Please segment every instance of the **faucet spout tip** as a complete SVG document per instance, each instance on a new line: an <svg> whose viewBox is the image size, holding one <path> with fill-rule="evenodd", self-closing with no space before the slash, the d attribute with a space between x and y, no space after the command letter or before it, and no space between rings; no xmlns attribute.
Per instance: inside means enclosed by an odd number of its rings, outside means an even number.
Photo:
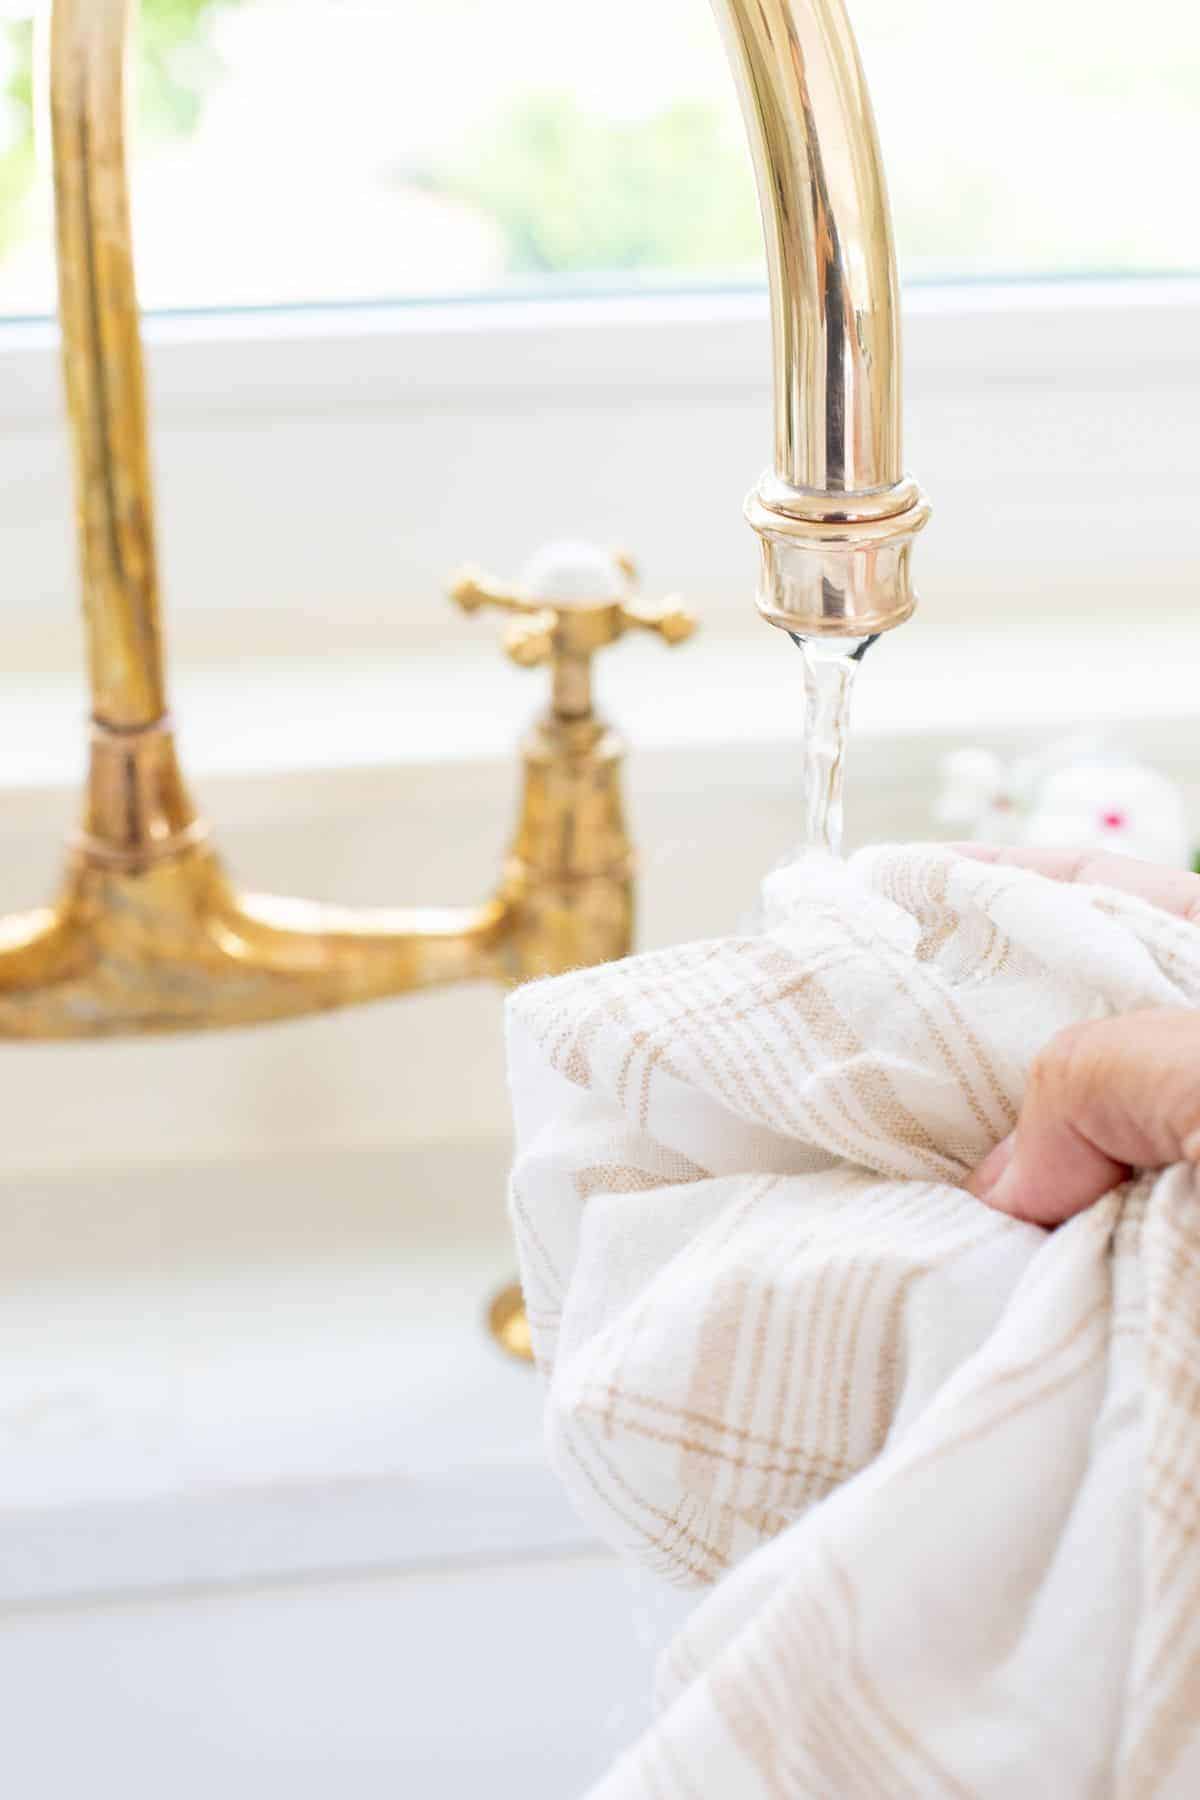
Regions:
<svg viewBox="0 0 1200 1800"><path fill-rule="evenodd" d="M811 496L815 503L805 515L797 507L782 511L763 498L774 490L768 481L750 495L745 515L759 537L761 558L757 605L762 618L796 636L872 637L909 619L918 601L911 579L911 545L930 517L930 504L915 483L907 479L884 493L870 496Z"/></svg>

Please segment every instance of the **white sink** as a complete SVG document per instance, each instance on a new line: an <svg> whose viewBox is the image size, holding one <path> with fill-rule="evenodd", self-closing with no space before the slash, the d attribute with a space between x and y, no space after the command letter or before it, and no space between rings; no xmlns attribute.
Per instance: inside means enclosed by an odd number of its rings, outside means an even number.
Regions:
<svg viewBox="0 0 1200 1800"><path fill-rule="evenodd" d="M137 1800L331 1796L472 1799L485 1790L520 1800L563 1800L597 1774L647 1713L652 1635L661 1633L666 1607L587 1541L541 1460L537 1377L494 1347L482 1322L488 1294L513 1272L503 1208L504 1144L347 1151L79 1173L34 1173L6 1184L6 1249L0 1286L0 1603L0 1689L5 1695L5 1764L23 1800L59 1800L93 1786Z"/></svg>
<svg viewBox="0 0 1200 1800"><path fill-rule="evenodd" d="M0 1046L0 1230L0 1669L8 1785L23 1800L55 1800L98 1787L129 1799L323 1800L412 1794L423 1800L569 1800L628 1739L647 1710L652 1660L644 1619L662 1636L667 1614L586 1536L541 1459L538 1378L491 1343L483 1320L490 1295L516 1272L504 1210L507 1114L498 992L463 988L259 1031L100 1045ZM509 823L514 770L509 758L204 776L204 799L235 869L258 886L357 902L464 903L489 890ZM36 903L51 883L75 800L55 779L0 794L0 910ZM690 853L664 845L654 856L686 879ZM708 903L714 925L731 906L722 892Z"/></svg>
<svg viewBox="0 0 1200 1800"><path fill-rule="evenodd" d="M392 1560L410 1539L384 1522L398 1508L411 1515L412 1557L478 1551L485 1527L503 1544L538 1549L568 1521L540 1472L537 1377L494 1347L483 1326L485 1300L513 1266L504 1213L504 1147L484 1145L367 1149L82 1172L34 1172L4 1184L5 1254L0 1277L0 1441L6 1461L0 1528L0 1600L142 1583L139 1565L155 1558L146 1520L188 1512L188 1541L234 1489L264 1516L263 1554L282 1572L320 1536L322 1511L356 1502L360 1560ZM522 1491L545 1514L532 1538L498 1520L494 1501L472 1509L477 1474L494 1469L498 1495ZM70 1520L104 1507L110 1567L71 1537ZM369 1528L363 1495L383 1483L389 1492L378 1526ZM193 1573L223 1577L232 1572L195 1548ZM306 1507L277 1518L284 1495L300 1487ZM138 1519L126 1550L119 1549L123 1517ZM39 1558L38 1544L55 1536L55 1556Z"/></svg>
<svg viewBox="0 0 1200 1800"><path fill-rule="evenodd" d="M333 1800L481 1800L573 1800L635 1734L644 1717L650 1657L636 1634L625 1576L608 1559L596 1557L280 1584L8 1619L0 1635L0 1683L5 1693L5 1788L25 1800L66 1800L82 1792L137 1800Z"/></svg>

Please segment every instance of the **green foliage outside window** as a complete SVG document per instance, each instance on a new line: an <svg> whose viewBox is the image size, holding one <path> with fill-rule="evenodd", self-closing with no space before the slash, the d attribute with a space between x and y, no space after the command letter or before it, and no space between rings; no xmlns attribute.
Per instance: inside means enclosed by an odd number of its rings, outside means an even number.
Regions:
<svg viewBox="0 0 1200 1800"><path fill-rule="evenodd" d="M762 249L748 163L741 142L732 142L717 110L699 102L678 102L649 117L618 119L590 116L565 95L550 93L523 97L487 128L472 135L452 165L431 177L430 186L478 208L502 233L507 267L512 273L712 269L757 271Z"/></svg>
<svg viewBox="0 0 1200 1800"><path fill-rule="evenodd" d="M141 0L137 47L139 64L136 86L140 127L153 135L185 135L195 129L208 91L220 73L221 66L211 42L211 28L218 12L240 4L242 0ZM5 130L0 156L0 255L23 234L26 226L26 206L34 175L33 21L25 17L6 24L8 74L3 86Z"/></svg>
<svg viewBox="0 0 1200 1800"><path fill-rule="evenodd" d="M649 116L611 118L589 114L563 92L541 92L515 98L490 124L477 128L442 166L406 174L406 181L478 211L497 234L501 264L509 274L712 270L757 272L761 251L747 159L717 110L702 102L678 101ZM136 105L138 131L153 138L185 137L197 128L206 99L224 72L213 38L218 17L246 0L141 0L137 33ZM0 76L0 258L28 234L34 177L34 31L28 16L0 26L0 44L6 52Z"/></svg>
<svg viewBox="0 0 1200 1800"><path fill-rule="evenodd" d="M25 221L25 202L33 180L34 166L33 133L32 20L21 19L7 23L6 31L9 68L3 91L6 132L0 155L0 255L22 234Z"/></svg>

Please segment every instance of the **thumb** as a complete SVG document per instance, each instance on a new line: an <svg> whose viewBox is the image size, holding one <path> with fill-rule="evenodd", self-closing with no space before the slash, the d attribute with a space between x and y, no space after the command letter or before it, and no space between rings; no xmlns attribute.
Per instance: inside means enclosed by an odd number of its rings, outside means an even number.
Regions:
<svg viewBox="0 0 1200 1800"><path fill-rule="evenodd" d="M1030 1072L1016 1130L985 1159L966 1184L969 1191L999 1211L1050 1227L1087 1207L1125 1179L1133 1168L1157 1168L1181 1159L1200 1160L1200 1012L1163 1010L1138 1013L1072 1027L1058 1034L1036 1058Z"/></svg>

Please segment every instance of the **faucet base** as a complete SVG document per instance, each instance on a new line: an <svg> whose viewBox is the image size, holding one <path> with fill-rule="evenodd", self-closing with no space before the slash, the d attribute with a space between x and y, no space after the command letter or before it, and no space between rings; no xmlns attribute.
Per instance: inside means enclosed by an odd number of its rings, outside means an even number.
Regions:
<svg viewBox="0 0 1200 1800"><path fill-rule="evenodd" d="M563 718L551 711L532 728L523 748L523 782L516 830L496 895L478 907L462 909L352 909L292 898L239 894L228 879L180 773L168 720L126 731L96 724L81 828L73 838L64 885L55 906L0 920L0 1039L77 1039L231 1028L302 1016L450 983L489 980L507 985L628 954L633 933L633 862L621 801L622 741L592 714Z"/></svg>
<svg viewBox="0 0 1200 1800"><path fill-rule="evenodd" d="M351 910L304 901L236 894L213 850L201 843L137 870L108 866L75 852L57 905L0 921L0 1039L82 1039L230 1028L301 1016L437 984L499 976L499 947L514 924L513 907L502 898L464 911Z"/></svg>

